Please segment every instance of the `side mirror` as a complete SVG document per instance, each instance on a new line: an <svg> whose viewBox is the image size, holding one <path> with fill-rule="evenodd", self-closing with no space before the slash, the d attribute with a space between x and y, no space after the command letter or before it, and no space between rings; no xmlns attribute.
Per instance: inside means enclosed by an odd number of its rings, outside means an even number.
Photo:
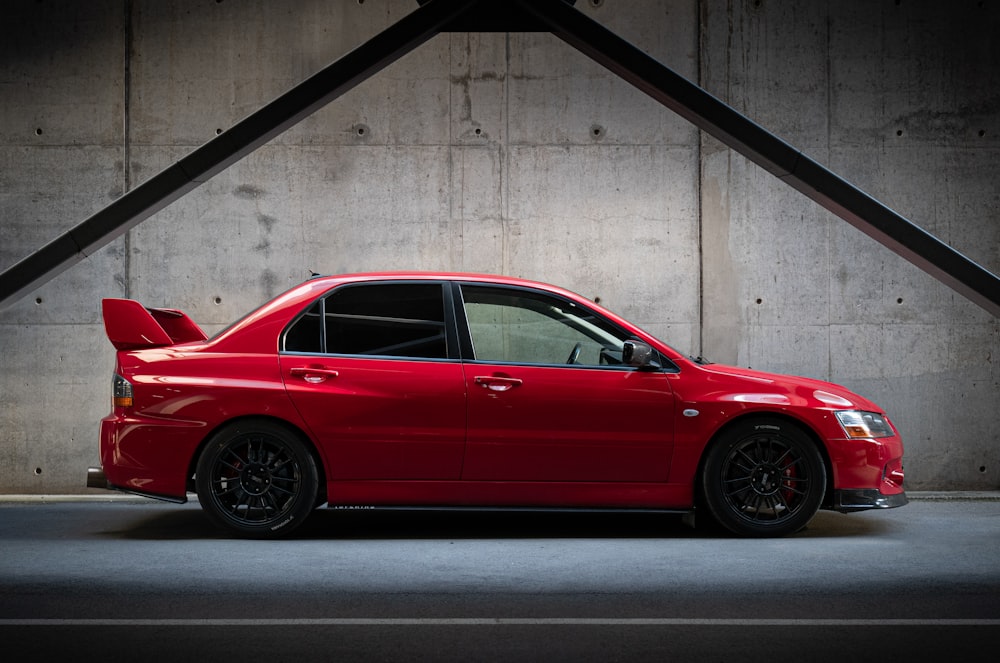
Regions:
<svg viewBox="0 0 1000 663"><path fill-rule="evenodd" d="M658 368L654 361L656 353L651 346L643 342L635 340L630 340L624 342L622 354L622 362L626 365L638 368Z"/></svg>

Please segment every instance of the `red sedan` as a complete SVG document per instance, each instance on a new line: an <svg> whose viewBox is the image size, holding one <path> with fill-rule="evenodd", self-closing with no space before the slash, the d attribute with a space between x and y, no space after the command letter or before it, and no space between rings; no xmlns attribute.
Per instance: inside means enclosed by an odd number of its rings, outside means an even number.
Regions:
<svg viewBox="0 0 1000 663"><path fill-rule="evenodd" d="M803 528L820 507L844 512L904 505L902 442L892 423L876 404L835 384L718 365L689 358L586 298L549 285L506 277L434 273L378 273L314 278L282 294L211 338L179 310L145 308L134 300L103 300L106 334L117 349L112 412L101 421L100 468L89 469L88 484L182 503L192 491L215 524L244 537L276 537L294 531L314 508L470 507L619 509L707 513L732 532L753 536L785 535Z"/></svg>

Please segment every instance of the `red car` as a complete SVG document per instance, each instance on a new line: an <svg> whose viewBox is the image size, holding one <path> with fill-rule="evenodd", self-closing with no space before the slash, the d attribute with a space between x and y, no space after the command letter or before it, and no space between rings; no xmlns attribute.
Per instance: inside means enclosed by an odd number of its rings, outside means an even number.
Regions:
<svg viewBox="0 0 1000 663"><path fill-rule="evenodd" d="M441 507L635 509L689 513L701 508L734 533L753 536L785 535L802 529L820 507L844 512L905 505L901 438L885 414L872 402L832 383L711 364L688 357L585 298L554 286L506 277L435 273L377 273L313 278L270 301L211 338L179 310L145 308L134 300L103 300L106 333L118 351L113 386L113 410L101 423L101 468L89 468L88 484L182 503L192 491L215 524L244 537L275 537L294 531L315 508Z"/></svg>

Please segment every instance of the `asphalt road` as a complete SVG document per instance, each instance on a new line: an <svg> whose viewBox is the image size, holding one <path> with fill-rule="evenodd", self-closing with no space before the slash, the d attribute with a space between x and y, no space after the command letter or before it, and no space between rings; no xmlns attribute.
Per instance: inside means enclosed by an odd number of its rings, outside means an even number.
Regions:
<svg viewBox="0 0 1000 663"><path fill-rule="evenodd" d="M0 503L0 641L7 660L134 661L417 661L666 661L995 661L1000 631L1000 501L915 501L901 509L852 515L820 513L802 533L779 540L746 540L686 527L675 517L660 515L316 512L293 540L233 541L212 528L196 506L118 500L113 502Z"/></svg>

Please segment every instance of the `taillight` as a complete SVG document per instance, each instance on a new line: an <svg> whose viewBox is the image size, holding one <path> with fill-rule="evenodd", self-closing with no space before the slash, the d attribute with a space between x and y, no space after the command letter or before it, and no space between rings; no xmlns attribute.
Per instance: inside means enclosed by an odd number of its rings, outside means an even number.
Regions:
<svg viewBox="0 0 1000 663"><path fill-rule="evenodd" d="M133 404L133 389L131 383L123 377L116 374L113 380L113 404L117 407L131 407Z"/></svg>

